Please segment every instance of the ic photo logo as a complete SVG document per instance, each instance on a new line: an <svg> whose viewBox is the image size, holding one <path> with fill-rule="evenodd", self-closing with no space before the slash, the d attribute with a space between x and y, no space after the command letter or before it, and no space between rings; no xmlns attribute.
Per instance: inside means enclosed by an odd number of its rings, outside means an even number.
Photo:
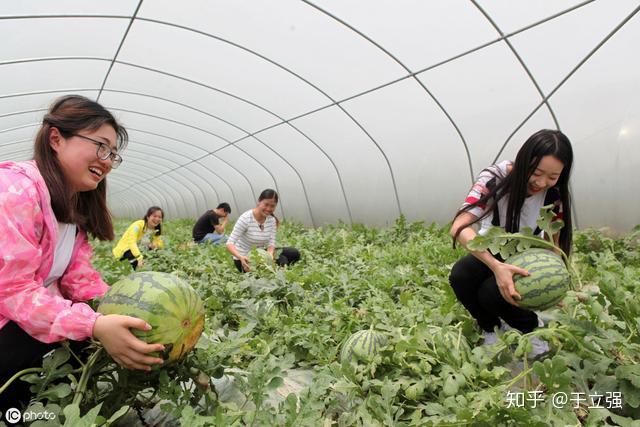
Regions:
<svg viewBox="0 0 640 427"><path fill-rule="evenodd" d="M15 424L19 422L21 419L21 411L15 408L10 408L5 412L4 417L7 422L11 424Z"/></svg>

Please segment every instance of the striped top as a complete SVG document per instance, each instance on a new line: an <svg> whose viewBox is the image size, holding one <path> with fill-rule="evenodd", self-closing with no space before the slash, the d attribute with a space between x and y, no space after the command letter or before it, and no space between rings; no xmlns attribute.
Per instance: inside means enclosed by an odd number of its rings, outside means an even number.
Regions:
<svg viewBox="0 0 640 427"><path fill-rule="evenodd" d="M510 161L503 161L481 171L475 183L468 194L462 207L467 206L476 202L484 195L490 191L486 184L494 178L496 179L496 185L508 175L510 167L514 164ZM544 205L547 190L539 193L526 197L521 209L519 222L520 230L525 227L529 227L534 231L537 227L537 221L540 210ZM503 229L506 222L506 215L508 203L508 195L498 200L499 223ZM480 222L479 235L484 235L492 226L493 215L489 215ZM477 217L481 217L487 211L487 206L483 204L474 207L468 212Z"/></svg>
<svg viewBox="0 0 640 427"><path fill-rule="evenodd" d="M276 221L274 217L270 216L266 218L263 229L260 228L260 225L254 217L252 210L248 210L241 215L236 222L227 243L232 243L237 249L242 256L247 256L251 249L255 247L262 248L275 247L276 241Z"/></svg>

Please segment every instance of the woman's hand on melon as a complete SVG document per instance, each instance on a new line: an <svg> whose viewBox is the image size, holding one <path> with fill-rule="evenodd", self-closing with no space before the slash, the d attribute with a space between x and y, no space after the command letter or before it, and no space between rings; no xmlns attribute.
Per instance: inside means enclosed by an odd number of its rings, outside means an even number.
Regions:
<svg viewBox="0 0 640 427"><path fill-rule="evenodd" d="M148 353L164 351L164 346L161 344L148 344L134 336L129 328L144 330L152 329L144 320L128 316L111 314L99 316L94 323L93 332L93 336L100 341L105 349L114 360L119 365L129 369L136 369L150 371L153 364L159 364L163 363L162 359L148 355Z"/></svg>
<svg viewBox="0 0 640 427"><path fill-rule="evenodd" d="M249 260L248 257L244 256L240 256L239 259L241 263L242 267L245 272L249 272L250 270Z"/></svg>
<svg viewBox="0 0 640 427"><path fill-rule="evenodd" d="M513 265L502 263L498 263L493 269L494 275L495 275L498 288L503 298L509 303L517 307L518 305L517 300L521 299L520 294L516 291L513 278L514 273L524 276L530 275L527 271L519 267Z"/></svg>

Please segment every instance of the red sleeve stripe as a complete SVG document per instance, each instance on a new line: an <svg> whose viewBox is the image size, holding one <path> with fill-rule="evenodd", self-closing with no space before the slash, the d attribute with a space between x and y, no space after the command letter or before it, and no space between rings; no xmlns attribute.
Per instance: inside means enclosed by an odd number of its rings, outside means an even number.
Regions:
<svg viewBox="0 0 640 427"><path fill-rule="evenodd" d="M479 198L471 196L469 196L465 199L465 203L470 204L476 203L479 199Z"/></svg>

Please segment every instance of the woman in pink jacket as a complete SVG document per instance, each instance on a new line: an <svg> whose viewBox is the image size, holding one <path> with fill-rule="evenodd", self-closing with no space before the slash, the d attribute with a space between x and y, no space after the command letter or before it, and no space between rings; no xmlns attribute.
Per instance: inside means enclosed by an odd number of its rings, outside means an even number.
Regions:
<svg viewBox="0 0 640 427"><path fill-rule="evenodd" d="M44 117L34 144L34 160L25 162L5 162L0 164L0 385L21 369L42 365L42 356L64 340L84 341L92 337L100 342L117 363L127 368L150 370L152 365L163 361L147 354L164 349L161 344L150 345L138 339L131 333L130 328L149 329L149 325L142 320L127 316L101 315L84 302L104 294L108 286L90 263L92 251L87 241L87 233L101 240L112 240L114 236L112 221L106 203L106 175L123 161L118 152L126 145L127 132L106 109L96 102L80 96L71 95L58 99ZM29 397L28 384L17 380L0 397L0 409L27 403Z"/></svg>

